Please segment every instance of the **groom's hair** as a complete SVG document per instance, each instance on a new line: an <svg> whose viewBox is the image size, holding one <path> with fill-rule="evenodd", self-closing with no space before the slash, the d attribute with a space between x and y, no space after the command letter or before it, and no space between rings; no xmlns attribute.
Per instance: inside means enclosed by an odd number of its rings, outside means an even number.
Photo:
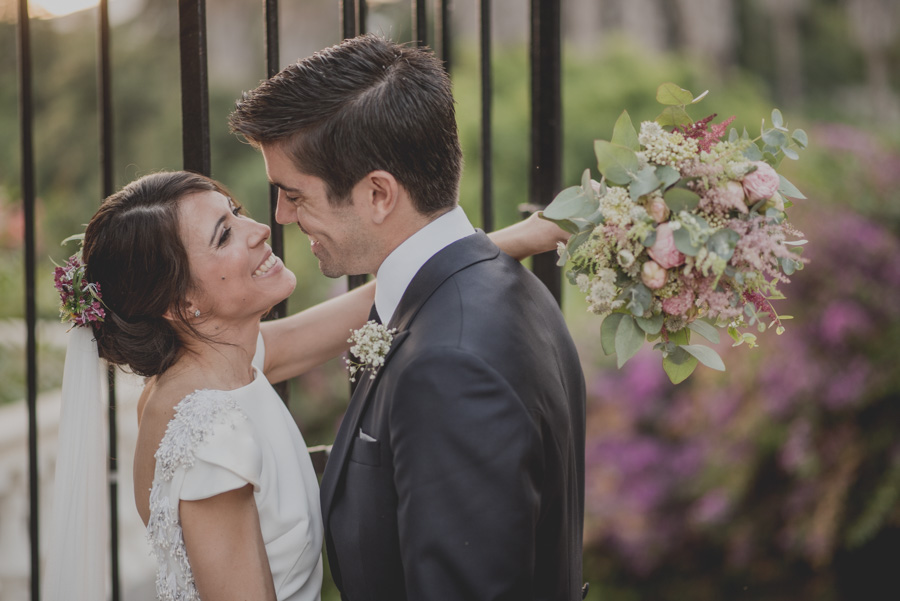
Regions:
<svg viewBox="0 0 900 601"><path fill-rule="evenodd" d="M241 97L229 119L232 131L241 135L254 146L280 145L292 158L299 171L323 179L331 205L347 204L353 186L374 169L390 172L406 190L419 212L428 216L446 210L456 205L462 161L451 84L440 60L430 50L401 45L371 34L351 39L296 62Z"/></svg>

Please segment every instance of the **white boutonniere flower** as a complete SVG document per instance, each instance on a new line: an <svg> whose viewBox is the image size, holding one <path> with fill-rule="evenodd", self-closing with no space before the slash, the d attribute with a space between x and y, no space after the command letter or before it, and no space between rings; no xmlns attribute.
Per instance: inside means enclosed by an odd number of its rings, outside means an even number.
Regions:
<svg viewBox="0 0 900 601"><path fill-rule="evenodd" d="M351 356L345 359L349 369L351 383L356 380L356 373L366 367L370 368L370 378L374 379L377 371L384 363L387 354L390 348L394 336L397 332L397 328L389 329L385 326L374 321L368 321L364 326L356 330L351 330L351 336L347 341L353 344L350 349ZM353 361L354 356L359 361Z"/></svg>

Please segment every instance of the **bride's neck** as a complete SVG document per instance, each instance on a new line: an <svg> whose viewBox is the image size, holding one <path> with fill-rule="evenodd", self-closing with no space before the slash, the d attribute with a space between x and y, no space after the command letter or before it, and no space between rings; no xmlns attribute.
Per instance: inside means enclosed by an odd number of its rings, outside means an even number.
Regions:
<svg viewBox="0 0 900 601"><path fill-rule="evenodd" d="M167 372L167 376L192 381L197 388L208 388L224 390L236 389L246 385L254 380L252 361L256 351L259 332L259 321L242 327L234 326L211 326L200 331L207 339L190 338L185 342L183 354Z"/></svg>

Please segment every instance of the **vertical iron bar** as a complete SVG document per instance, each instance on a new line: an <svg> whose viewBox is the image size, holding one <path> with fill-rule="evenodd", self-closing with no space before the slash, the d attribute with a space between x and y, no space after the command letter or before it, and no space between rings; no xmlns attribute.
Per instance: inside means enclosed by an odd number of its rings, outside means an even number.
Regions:
<svg viewBox="0 0 900 601"><path fill-rule="evenodd" d="M428 45L427 38L427 27L426 0L412 0L412 17L414 37L414 42L416 46L424 46Z"/></svg>
<svg viewBox="0 0 900 601"><path fill-rule="evenodd" d="M435 35L436 39L435 43L435 47L440 49L440 55L444 63L445 70L450 73L452 65L452 57L451 12L449 6L451 0L434 0L438 3L435 9L436 18Z"/></svg>
<svg viewBox="0 0 900 601"><path fill-rule="evenodd" d="M540 207L547 205L561 185L562 132L561 127L561 75L560 4L558 0L531 0L531 92L532 104L531 153L530 202ZM556 252L537 254L533 259L533 271L547 286L558 302L561 302L561 270L556 264Z"/></svg>
<svg viewBox="0 0 900 601"><path fill-rule="evenodd" d="M18 0L18 54L19 72L21 152L21 179L25 225L24 255L25 265L26 360L26 386L28 418L29 486L30 513L29 518L31 587L32 601L39 601L40 595L39 583L40 579L38 513L39 504L38 493L37 420L36 412L37 392L36 319L35 273L35 197L34 151L33 144L33 99L31 83L32 71L30 41L30 19L27 0Z"/></svg>
<svg viewBox="0 0 900 601"><path fill-rule="evenodd" d="M266 65L267 77L271 77L278 73L280 69L279 38L279 15L278 0L264 0L264 9L266 58ZM284 261L284 236L283 227L276 222L275 216L277 205L278 188L269 184L269 220L271 228L271 245L274 253ZM265 319L275 319L287 316L287 299L284 299L275 306ZM283 381L273 386L285 404L289 404L289 381Z"/></svg>
<svg viewBox="0 0 900 601"><path fill-rule="evenodd" d="M357 8L355 0L340 0L340 7L342 39L347 39L355 37L359 32L357 28Z"/></svg>
<svg viewBox="0 0 900 601"><path fill-rule="evenodd" d="M183 158L184 169L209 176L211 172L209 129L209 115L205 0L179 0L182 112Z"/></svg>
<svg viewBox="0 0 900 601"><path fill-rule="evenodd" d="M365 33L365 27L366 5L365 0L343 0L342 20L341 24L342 28L342 36L345 40ZM366 283L369 278L365 275L352 275L347 277L348 283L348 289L352 290Z"/></svg>
<svg viewBox="0 0 900 601"><path fill-rule="evenodd" d="M113 193L113 148L112 135L113 129L111 87L110 34L108 12L108 0L101 0L98 9L99 20L98 77L98 87L100 138L101 197L105 198ZM116 393L114 368L110 366L107 371L108 389L108 443L109 453L108 466L111 560L111 601L119 601L120 597L118 510L117 424L116 417Z"/></svg>
<svg viewBox="0 0 900 601"><path fill-rule="evenodd" d="M278 0L265 0L264 8L265 16L266 58L267 77L271 77L277 74L280 69L279 44L279 17ZM271 241L274 253L283 260L284 256L284 244L283 227L276 222L275 216L278 188L270 184L269 189L269 218L272 232ZM287 299L277 304L271 314L272 319L287 316Z"/></svg>
<svg viewBox="0 0 900 601"><path fill-rule="evenodd" d="M358 8L358 25L357 30L359 35L367 34L367 17L368 11L367 4L367 0L357 0Z"/></svg>
<svg viewBox="0 0 900 601"><path fill-rule="evenodd" d="M482 112L481 119L481 152L482 182L482 226L485 232L491 232L494 228L493 210L492 163L492 93L491 42L491 0L480 0L480 7L481 95Z"/></svg>

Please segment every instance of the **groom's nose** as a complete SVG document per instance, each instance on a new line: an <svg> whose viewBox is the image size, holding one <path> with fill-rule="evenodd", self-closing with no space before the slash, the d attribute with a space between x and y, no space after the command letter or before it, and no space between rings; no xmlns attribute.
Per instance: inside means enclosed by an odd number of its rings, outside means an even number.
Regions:
<svg viewBox="0 0 900 601"><path fill-rule="evenodd" d="M278 192L275 215L276 222L283 225L287 225L298 221L295 207L284 196L284 192L280 190Z"/></svg>

